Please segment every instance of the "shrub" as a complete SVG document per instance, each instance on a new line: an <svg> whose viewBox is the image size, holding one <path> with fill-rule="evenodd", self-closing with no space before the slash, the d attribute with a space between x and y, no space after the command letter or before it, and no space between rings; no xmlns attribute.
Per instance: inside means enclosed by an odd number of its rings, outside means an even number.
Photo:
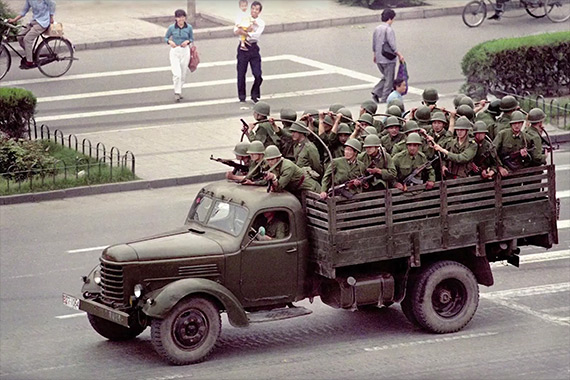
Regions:
<svg viewBox="0 0 570 380"><path fill-rule="evenodd" d="M28 123L35 113L35 109L37 100L33 94L28 90L17 88L0 88L0 131L9 138L21 139L25 135Z"/></svg>
<svg viewBox="0 0 570 380"><path fill-rule="evenodd" d="M518 38L491 40L475 46L463 57L462 64L463 73L467 78L467 83L461 88L463 92L473 97L482 98L489 92L501 96L505 93L538 93L548 96L566 96L570 90L570 62L567 57L570 56L570 32L558 32Z"/></svg>
<svg viewBox="0 0 570 380"><path fill-rule="evenodd" d="M3 138L0 141L0 173L10 172L15 174L6 175L11 179L19 181L28 178L30 173L16 173L20 172L43 168L53 167L56 161L48 152L48 148L41 141L19 140Z"/></svg>
<svg viewBox="0 0 570 380"><path fill-rule="evenodd" d="M379 9L401 7L406 7L423 5L425 3L420 0L337 0L341 3L351 6L359 6L368 8L373 9Z"/></svg>

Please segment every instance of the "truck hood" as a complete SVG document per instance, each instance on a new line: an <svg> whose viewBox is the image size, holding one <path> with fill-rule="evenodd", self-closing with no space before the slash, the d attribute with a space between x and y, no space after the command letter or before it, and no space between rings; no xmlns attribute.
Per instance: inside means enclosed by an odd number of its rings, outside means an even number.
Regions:
<svg viewBox="0 0 570 380"><path fill-rule="evenodd" d="M204 232L185 227L180 229L164 233L150 237L122 244L111 246L104 250L102 258L117 262L134 261L132 260L144 261L168 259L207 255L219 255L223 254L223 249L217 242L212 239L205 236Z"/></svg>

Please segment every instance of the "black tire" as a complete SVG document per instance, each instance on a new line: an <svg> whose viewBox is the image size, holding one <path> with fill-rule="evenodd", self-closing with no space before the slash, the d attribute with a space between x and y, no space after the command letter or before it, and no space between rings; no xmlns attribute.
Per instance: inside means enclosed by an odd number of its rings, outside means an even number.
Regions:
<svg viewBox="0 0 570 380"><path fill-rule="evenodd" d="M469 27L477 27L483 23L486 18L487 14L487 8L484 0L475 0L466 4L463 10L462 15L463 22Z"/></svg>
<svg viewBox="0 0 570 380"><path fill-rule="evenodd" d="M570 0L546 0L544 7L547 17L553 22L557 23L564 22L570 19Z"/></svg>
<svg viewBox="0 0 570 380"><path fill-rule="evenodd" d="M177 365L183 365L195 363L202 361L211 353L221 332L221 320L218 308L211 302L203 298L188 298L179 302L163 320L153 319L151 327L151 337L153 345L158 354L171 363Z"/></svg>
<svg viewBox="0 0 570 380"><path fill-rule="evenodd" d="M400 306L404 315L409 322L415 327L421 327L415 316L413 312L412 301L412 293L416 282L415 277L411 276L408 279L406 289L406 294L404 298L400 303Z"/></svg>
<svg viewBox="0 0 570 380"><path fill-rule="evenodd" d="M130 340L135 338L139 335L146 329L146 324L145 326L139 325L132 327L128 328L99 317L95 316L91 314L87 314L90 323L94 330L102 336L112 341L123 341Z"/></svg>
<svg viewBox="0 0 570 380"><path fill-rule="evenodd" d="M473 273L466 266L454 261L441 261L430 265L421 272L413 289L411 299L414 316L421 327L431 332L438 333L449 333L461 330L473 317L477 309L479 298L478 283Z"/></svg>
<svg viewBox="0 0 570 380"><path fill-rule="evenodd" d="M6 46L2 45L0 47L0 80L3 79L9 70L11 66L11 56Z"/></svg>
<svg viewBox="0 0 570 380"><path fill-rule="evenodd" d="M542 3L539 5L535 5L531 3L522 2L525 7L526 12L531 16L535 18L542 18L546 16L546 10Z"/></svg>
<svg viewBox="0 0 570 380"><path fill-rule="evenodd" d="M71 44L67 39L59 37L49 37L40 43L34 53L34 62L42 74L49 77L59 77L65 74L70 68L74 60L73 56L74 52Z"/></svg>

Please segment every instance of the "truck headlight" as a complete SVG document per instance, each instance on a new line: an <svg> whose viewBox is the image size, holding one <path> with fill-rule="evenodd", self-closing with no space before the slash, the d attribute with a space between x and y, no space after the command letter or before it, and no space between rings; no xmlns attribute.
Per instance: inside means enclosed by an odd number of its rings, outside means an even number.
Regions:
<svg viewBox="0 0 570 380"><path fill-rule="evenodd" d="M99 272L98 270L94 272L93 277L93 281L96 283L94 284L100 285L102 281L101 276L100 270Z"/></svg>
<svg viewBox="0 0 570 380"><path fill-rule="evenodd" d="M143 292L143 286L140 284L136 284L134 287L134 294L135 298L139 299L142 296Z"/></svg>

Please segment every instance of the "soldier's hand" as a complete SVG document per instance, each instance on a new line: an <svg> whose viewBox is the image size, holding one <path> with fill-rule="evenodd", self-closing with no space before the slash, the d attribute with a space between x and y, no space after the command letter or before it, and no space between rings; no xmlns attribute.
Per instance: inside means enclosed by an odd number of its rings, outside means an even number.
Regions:
<svg viewBox="0 0 570 380"><path fill-rule="evenodd" d="M352 187L356 187L361 186L362 182L358 179L354 179L351 184L354 186Z"/></svg>
<svg viewBox="0 0 570 380"><path fill-rule="evenodd" d="M263 178L268 181L273 181L276 177L274 173L267 173L265 177Z"/></svg>
<svg viewBox="0 0 570 380"><path fill-rule="evenodd" d="M249 123L248 126L248 131L250 131L250 132L255 128L255 124L253 123Z"/></svg>
<svg viewBox="0 0 570 380"><path fill-rule="evenodd" d="M244 185L254 185L254 182L252 180L248 179L245 180L241 183Z"/></svg>
<svg viewBox="0 0 570 380"><path fill-rule="evenodd" d="M396 188L402 191L405 191L406 188L405 187L402 183L396 182L395 185Z"/></svg>
<svg viewBox="0 0 570 380"><path fill-rule="evenodd" d="M320 194L320 198L323 200L327 199L328 197L327 193L325 192L321 192Z"/></svg>
<svg viewBox="0 0 570 380"><path fill-rule="evenodd" d="M340 122L340 121L343 116L343 114L341 113L337 113L335 116L335 122Z"/></svg>
<svg viewBox="0 0 570 380"><path fill-rule="evenodd" d="M502 167L500 167L498 168L500 175L501 173L501 176L505 177L509 175L509 174L508 170Z"/></svg>
<svg viewBox="0 0 570 380"><path fill-rule="evenodd" d="M520 153L522 157L526 157L528 156L528 152L526 148L522 148L520 151Z"/></svg>
<svg viewBox="0 0 570 380"><path fill-rule="evenodd" d="M480 172L480 168L475 164L472 162L469 164L472 171L476 173L479 173Z"/></svg>
<svg viewBox="0 0 570 380"><path fill-rule="evenodd" d="M319 121L324 120L325 114L323 111L319 111L318 116L319 114Z"/></svg>
<svg viewBox="0 0 570 380"><path fill-rule="evenodd" d="M368 168L366 169L368 173L373 174L381 174L382 170L379 168Z"/></svg>
<svg viewBox="0 0 570 380"><path fill-rule="evenodd" d="M425 188L428 190L432 189L434 187L435 183L434 181L427 181L426 184Z"/></svg>

